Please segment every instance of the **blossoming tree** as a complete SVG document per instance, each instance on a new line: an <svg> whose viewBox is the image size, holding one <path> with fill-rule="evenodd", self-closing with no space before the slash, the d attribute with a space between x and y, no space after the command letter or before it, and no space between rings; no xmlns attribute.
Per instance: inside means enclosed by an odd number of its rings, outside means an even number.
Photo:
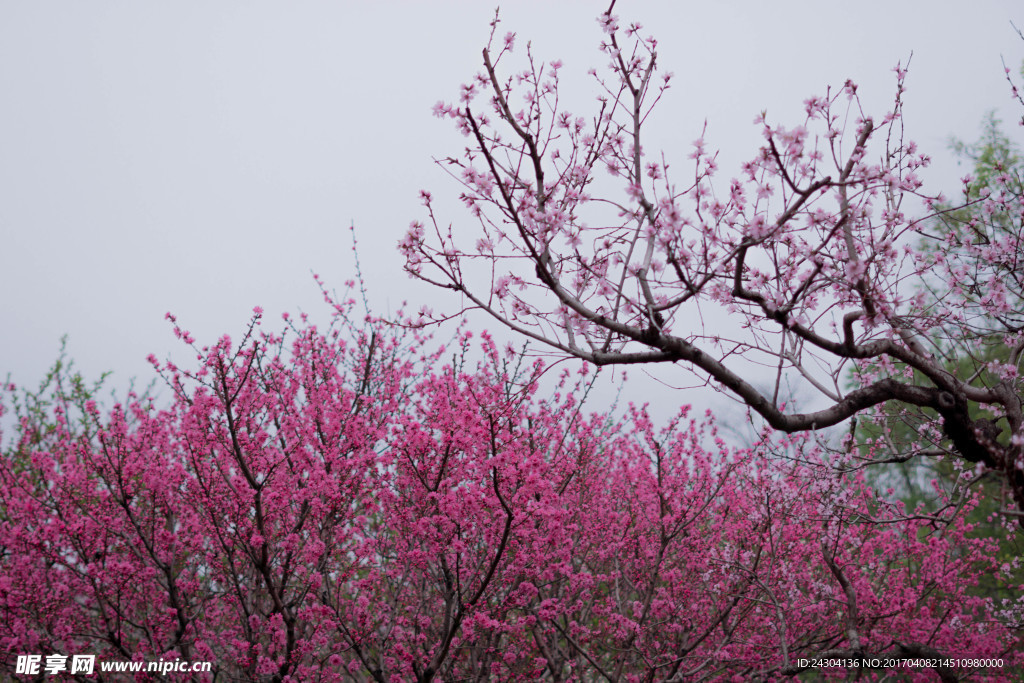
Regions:
<svg viewBox="0 0 1024 683"><path fill-rule="evenodd" d="M0 640L10 674L17 654L97 654L100 660L188 659L213 662L208 680L286 681L579 680L637 681L776 680L801 672L812 657L971 657L954 665L900 670L913 680L1014 680L1021 608L971 594L979 575L1009 576L992 558L992 542L972 537L964 515L975 503L969 495L937 518L879 500L858 476L837 477L812 464L825 456L806 437L764 438L755 449L732 449L717 437L713 420L682 410L674 423L659 430L640 407L619 417L585 413L580 403L590 377L565 375L553 395L539 397L536 382L540 369L482 339L474 366L468 335L452 355L425 351L424 340L375 325L354 328L351 306L341 305L329 329L291 320L280 334L262 331L258 312L246 339L199 348L187 331L174 327L197 359L188 367L152 360L173 391L173 401L161 411L145 399L105 412L81 390L58 394L45 423L26 417L0 468ZM846 669L829 669L824 676L845 678Z"/></svg>
<svg viewBox="0 0 1024 683"><path fill-rule="evenodd" d="M853 82L805 101L805 118L790 128L757 117L766 142L732 180L718 182L716 156L698 138L686 169L645 146L645 124L670 83L670 74L660 75L656 41L612 14L614 4L600 16L605 72L592 71L604 95L585 117L564 110L559 100L560 62L540 63L529 50L523 67L505 66L515 55L515 35L492 39L483 53L483 68L454 104L438 103L435 114L452 120L471 142L463 155L440 161L463 184L462 200L478 222L478 240L441 223L426 192L427 221L414 223L401 244L410 274L458 293L467 301L523 335L595 364L680 363L745 403L773 428L790 433L827 428L886 405L926 415L917 440L883 457L900 460L947 447L972 467L1001 475L1018 514L1024 511L1024 418L1021 364L1024 353L1024 200L1019 179L1006 172L987 178L981 193L969 177L964 179L968 221L923 190L918 173L930 160L903 136L901 95L906 70L897 66L896 95L891 111L873 117L863 110ZM799 410L784 388L801 386L818 396ZM756 366L772 368L775 382L767 390L751 372ZM935 215L956 227L933 232Z"/></svg>

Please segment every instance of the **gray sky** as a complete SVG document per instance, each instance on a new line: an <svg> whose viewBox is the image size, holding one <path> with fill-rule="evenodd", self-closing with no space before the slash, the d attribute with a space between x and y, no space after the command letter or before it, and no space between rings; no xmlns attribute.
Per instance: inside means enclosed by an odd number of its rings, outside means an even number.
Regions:
<svg viewBox="0 0 1024 683"><path fill-rule="evenodd" d="M256 304L274 321L285 311L324 312L311 270L338 288L354 273L347 227L354 220L372 303L381 313L404 299L445 309L445 295L406 278L395 245L412 219L421 218L418 189L454 199L459 190L430 160L460 151L464 140L429 111L436 100L457 100L458 87L477 71L494 6L480 2L217 2L0 2L0 374L33 384L54 359L62 333L70 336L69 351L87 375L113 369L120 380L150 377L146 355L188 359L163 316L169 310L204 344L227 332L238 338ZM725 183L756 150L761 138L752 118L764 108L773 122L797 124L804 99L852 78L875 115L885 114L894 94L893 66L913 53L906 100L907 133L936 160L926 178L936 190L956 191L960 174L944 146L950 134L973 140L984 112L995 107L1014 117L999 57L1016 70L1024 57L1024 45L1008 22L1024 26L1020 2L619 2L615 12L658 36L661 64L677 76L652 123L648 146L684 161L706 118L709 144L722 150L720 179ZM607 2L506 2L501 31L514 30L543 59L563 59L562 79L582 111L590 112L586 71L605 62L596 49L601 33L594 19ZM444 219L468 220L453 202ZM473 327L495 326L480 316Z"/></svg>

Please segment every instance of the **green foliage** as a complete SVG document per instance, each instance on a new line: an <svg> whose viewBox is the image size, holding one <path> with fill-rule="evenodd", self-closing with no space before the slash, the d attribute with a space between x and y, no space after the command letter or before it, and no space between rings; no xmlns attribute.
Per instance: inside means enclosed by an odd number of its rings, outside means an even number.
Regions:
<svg viewBox="0 0 1024 683"><path fill-rule="evenodd" d="M44 449L56 432L55 414L61 414L69 427L88 437L95 428L87 407L88 402L97 400L110 373L106 372L90 383L74 366L74 361L67 357L67 336L61 338L58 358L45 374L37 389L17 388L9 382L5 382L10 398L10 404L15 424L15 436L2 448L6 458L15 459L34 450Z"/></svg>
<svg viewBox="0 0 1024 683"><path fill-rule="evenodd" d="M35 389L17 387L8 380L3 383L4 396L0 396L5 421L14 427L10 433L5 430L0 439L0 453L7 459L22 462L31 451L46 450L58 433L58 419L64 423L64 428L90 442L98 426L97 420L106 397L113 403L126 403L125 398L129 400L149 399L154 385L152 381L140 395L134 391L134 382L130 383L126 397L118 397L113 389L106 391L111 371L103 372L95 379L87 379L76 367L67 350L67 336L61 338L58 356ZM89 404L94 404L95 408L90 411Z"/></svg>
<svg viewBox="0 0 1024 683"><path fill-rule="evenodd" d="M1016 176L1017 189L1021 189L1022 158L1016 145L1002 129L1000 120L992 110L986 116L982 124L982 133L979 139L973 143L967 143L956 138L951 139L950 147L962 164L965 160L971 162L973 170L973 181L968 189L968 201L976 201L997 187L996 177L1006 173ZM965 218L970 218L970 209L960 209Z"/></svg>

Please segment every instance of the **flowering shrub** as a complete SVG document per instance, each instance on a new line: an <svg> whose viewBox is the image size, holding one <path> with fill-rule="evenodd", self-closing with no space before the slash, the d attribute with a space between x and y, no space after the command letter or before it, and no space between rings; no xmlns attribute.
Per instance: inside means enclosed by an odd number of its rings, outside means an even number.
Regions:
<svg viewBox="0 0 1024 683"><path fill-rule="evenodd" d="M589 375L566 375L546 398L537 390L541 367L463 334L450 362L442 351L426 352L426 340L372 324L357 330L350 305L340 305L329 329L290 320L281 334L263 331L259 312L240 344L226 338L202 348L176 324L175 333L197 353L191 368L151 359L174 393L164 410L143 399L105 412L86 399L81 423L58 401L45 439L27 418L0 471L0 639L10 673L16 652L96 653L101 658L212 660L211 680L321 681L490 680L776 680L801 671L801 657L1002 657L1006 668L988 671L986 680L1013 680L1021 607L972 596L979 573L998 574L988 541L968 538L970 497L937 518L883 502L858 477L832 475L817 447L806 438L762 439L754 449L733 449L717 436L713 419L682 410L674 424L659 430L638 406L619 416L584 413L581 404ZM976 677L972 667L908 669L912 681Z"/></svg>

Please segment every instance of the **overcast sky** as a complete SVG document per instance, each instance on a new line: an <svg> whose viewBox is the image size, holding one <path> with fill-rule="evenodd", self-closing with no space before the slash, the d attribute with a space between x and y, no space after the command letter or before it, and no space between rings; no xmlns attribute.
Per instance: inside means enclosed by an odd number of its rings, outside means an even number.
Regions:
<svg viewBox="0 0 1024 683"><path fill-rule="evenodd" d="M285 311L323 312L311 271L336 288L354 274L347 225L355 221L371 302L381 312L404 300L453 309L458 303L407 278L395 246L411 220L422 217L417 190L454 198L459 191L431 159L459 152L464 140L430 112L436 100L456 100L459 86L477 70L495 7L485 2L104 2L0 1L0 377L8 371L16 382L36 382L55 357L61 335L69 334L69 352L88 375L114 369L117 378L150 378L146 355L186 357L163 316L171 310L202 344L243 330L253 306L261 305L272 320ZM883 115L895 94L892 67L913 53L906 102L907 134L936 159L926 178L935 190L955 191L961 174L945 147L950 134L973 140L985 111L998 108L1012 121L1015 115L1000 59L1017 70L1024 58L1024 45L1009 23L1024 27L1021 2L618 2L615 12L658 36L660 63L677 77L654 119L647 145L683 160L707 118L709 144L721 149L723 181L756 152L761 133L751 120L764 108L773 122L797 124L804 99L853 78L874 113ZM604 63L596 48L602 34L594 19L607 2L505 2L502 27L531 42L538 58L563 60L562 82L587 84L587 69ZM572 91L586 114L592 102L583 85ZM446 220L465 221L468 217L451 204ZM494 326L481 316L473 327Z"/></svg>

